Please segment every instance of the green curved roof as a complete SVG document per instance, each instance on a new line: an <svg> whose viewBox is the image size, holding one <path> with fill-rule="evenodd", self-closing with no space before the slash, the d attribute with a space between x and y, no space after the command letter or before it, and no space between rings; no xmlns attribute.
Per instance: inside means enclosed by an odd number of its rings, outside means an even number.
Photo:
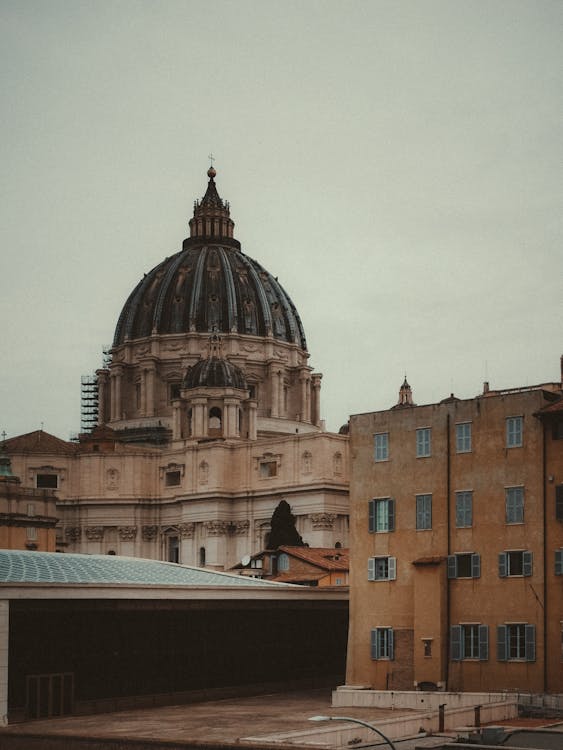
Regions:
<svg viewBox="0 0 563 750"><path fill-rule="evenodd" d="M217 587L278 587L283 584L183 565L146 559L105 555L95 555L30 551L0 550L0 582L9 583L29 583L50 584L54 583L103 584L120 584Z"/></svg>

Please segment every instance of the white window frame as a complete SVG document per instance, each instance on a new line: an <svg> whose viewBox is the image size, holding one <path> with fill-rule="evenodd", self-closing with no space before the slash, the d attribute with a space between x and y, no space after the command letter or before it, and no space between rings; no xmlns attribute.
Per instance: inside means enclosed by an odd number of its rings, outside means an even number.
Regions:
<svg viewBox="0 0 563 750"><path fill-rule="evenodd" d="M488 659L489 653L489 639L488 626L480 623L462 623L450 627L450 656L452 661L475 660L483 661Z"/></svg>
<svg viewBox="0 0 563 750"><path fill-rule="evenodd" d="M377 462L381 462L389 460L389 432L374 433L374 460Z"/></svg>
<svg viewBox="0 0 563 750"><path fill-rule="evenodd" d="M466 422L456 423L456 453L467 453L472 452L472 422L468 421Z"/></svg>
<svg viewBox="0 0 563 750"><path fill-rule="evenodd" d="M536 660L536 630L535 625L527 623L516 622L508 622L497 626L497 660L509 662L532 662Z"/></svg>
<svg viewBox="0 0 563 750"><path fill-rule="evenodd" d="M523 443L523 416L518 416L506 417L506 447L509 448L522 447Z"/></svg>
<svg viewBox="0 0 563 750"><path fill-rule="evenodd" d="M431 457L431 428L429 427L416 428L416 457L420 458Z"/></svg>
<svg viewBox="0 0 563 750"><path fill-rule="evenodd" d="M528 550L507 550L499 554L499 577L528 577L533 575L533 553ZM521 562L517 565L510 564L517 559ZM510 568L514 568L519 572L514 572Z"/></svg>
<svg viewBox="0 0 563 750"><path fill-rule="evenodd" d="M448 555L447 560L447 577L451 579L471 580L470 579L480 578L481 568L480 553L464 552ZM470 575L459 575L459 557L470 558L469 562L470 566Z"/></svg>
<svg viewBox="0 0 563 750"><path fill-rule="evenodd" d="M395 498L385 497L383 498L375 498L369 501L368 518L368 529L370 533L386 533L394 531L395 527Z"/></svg>
<svg viewBox="0 0 563 750"><path fill-rule="evenodd" d="M372 628L370 636L370 651L372 660L394 660L394 636L393 629L389 627L380 627Z"/></svg>

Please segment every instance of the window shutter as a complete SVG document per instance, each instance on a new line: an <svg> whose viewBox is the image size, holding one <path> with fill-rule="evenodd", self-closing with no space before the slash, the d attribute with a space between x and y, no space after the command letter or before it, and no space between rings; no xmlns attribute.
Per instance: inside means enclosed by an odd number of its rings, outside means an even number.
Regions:
<svg viewBox="0 0 563 750"><path fill-rule="evenodd" d="M371 633L371 659L375 660L378 659L377 644L377 630L372 628Z"/></svg>
<svg viewBox="0 0 563 750"><path fill-rule="evenodd" d="M531 576L533 569L533 553L530 551L523 551L523 576Z"/></svg>
<svg viewBox="0 0 563 750"><path fill-rule="evenodd" d="M498 625L497 628L497 661L507 661L507 625Z"/></svg>
<svg viewBox="0 0 563 750"><path fill-rule="evenodd" d="M449 555L447 558L447 578L452 579L457 578L457 560L455 555Z"/></svg>
<svg viewBox="0 0 563 750"><path fill-rule="evenodd" d="M394 658L394 633L392 628L388 628L388 658L391 660L395 659Z"/></svg>
<svg viewBox="0 0 563 750"><path fill-rule="evenodd" d="M525 624L525 655L526 661L535 661L536 658L535 653L535 625L531 624Z"/></svg>
<svg viewBox="0 0 563 750"><path fill-rule="evenodd" d="M396 580L396 558L394 557L389 557L388 560L388 579L391 580Z"/></svg>
<svg viewBox="0 0 563 750"><path fill-rule="evenodd" d="M395 527L395 501L392 497L388 501L388 531L394 531Z"/></svg>
<svg viewBox="0 0 563 750"><path fill-rule="evenodd" d="M474 553L471 557L471 562L472 578L480 578L480 553Z"/></svg>
<svg viewBox="0 0 563 750"><path fill-rule="evenodd" d="M368 581L372 581L375 580L375 558L368 558Z"/></svg>
<svg viewBox="0 0 563 750"><path fill-rule="evenodd" d="M488 660L488 625L479 625L479 660Z"/></svg>
<svg viewBox="0 0 563 750"><path fill-rule="evenodd" d="M555 550L555 575L563 575L563 549Z"/></svg>
<svg viewBox="0 0 563 750"><path fill-rule="evenodd" d="M368 504L368 528L369 532L375 532L375 500L370 500Z"/></svg>
<svg viewBox="0 0 563 750"><path fill-rule="evenodd" d="M498 558L499 574L500 577L507 577L507 554L503 552L499 554Z"/></svg>
<svg viewBox="0 0 563 750"><path fill-rule="evenodd" d="M556 505L555 509L556 513L556 520L563 521L563 484L556 487Z"/></svg>
<svg viewBox="0 0 563 750"><path fill-rule="evenodd" d="M450 627L450 653L452 661L460 661L462 658L462 653L461 649L462 643L461 639L462 631L462 626L458 625L455 625Z"/></svg>

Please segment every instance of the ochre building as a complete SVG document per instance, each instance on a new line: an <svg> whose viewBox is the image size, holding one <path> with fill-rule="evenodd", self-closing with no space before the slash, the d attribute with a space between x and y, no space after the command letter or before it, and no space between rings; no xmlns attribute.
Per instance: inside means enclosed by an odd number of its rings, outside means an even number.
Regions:
<svg viewBox="0 0 563 750"><path fill-rule="evenodd" d="M452 396L438 403L416 407L406 378L397 405L389 410L351 416L350 423L351 460L350 621L346 684L385 690L444 689L456 691L520 690L538 692L563 692L563 397L561 382L493 392L486 383L482 395L462 401Z"/></svg>
<svg viewBox="0 0 563 750"><path fill-rule="evenodd" d="M321 374L313 371L298 310L276 277L243 252L234 235L229 205L219 197L212 167L205 196L195 203L189 236L179 250L142 277L125 303L118 320L107 366L97 371L88 396L95 428L82 435L78 443L66 442L40 431L4 441L15 471L32 489L46 482L58 492L59 550L136 556L224 569L267 547L271 515L282 498L289 503L304 541L314 547L348 546L348 436L324 432L320 404Z"/></svg>

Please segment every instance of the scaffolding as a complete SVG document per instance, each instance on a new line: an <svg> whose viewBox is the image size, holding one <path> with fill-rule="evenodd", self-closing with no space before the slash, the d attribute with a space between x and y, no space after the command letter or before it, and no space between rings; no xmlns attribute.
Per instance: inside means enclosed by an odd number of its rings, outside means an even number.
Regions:
<svg viewBox="0 0 563 750"><path fill-rule="evenodd" d="M97 376L95 375L86 375L81 377L81 432L86 433L90 433L98 423L99 405Z"/></svg>

